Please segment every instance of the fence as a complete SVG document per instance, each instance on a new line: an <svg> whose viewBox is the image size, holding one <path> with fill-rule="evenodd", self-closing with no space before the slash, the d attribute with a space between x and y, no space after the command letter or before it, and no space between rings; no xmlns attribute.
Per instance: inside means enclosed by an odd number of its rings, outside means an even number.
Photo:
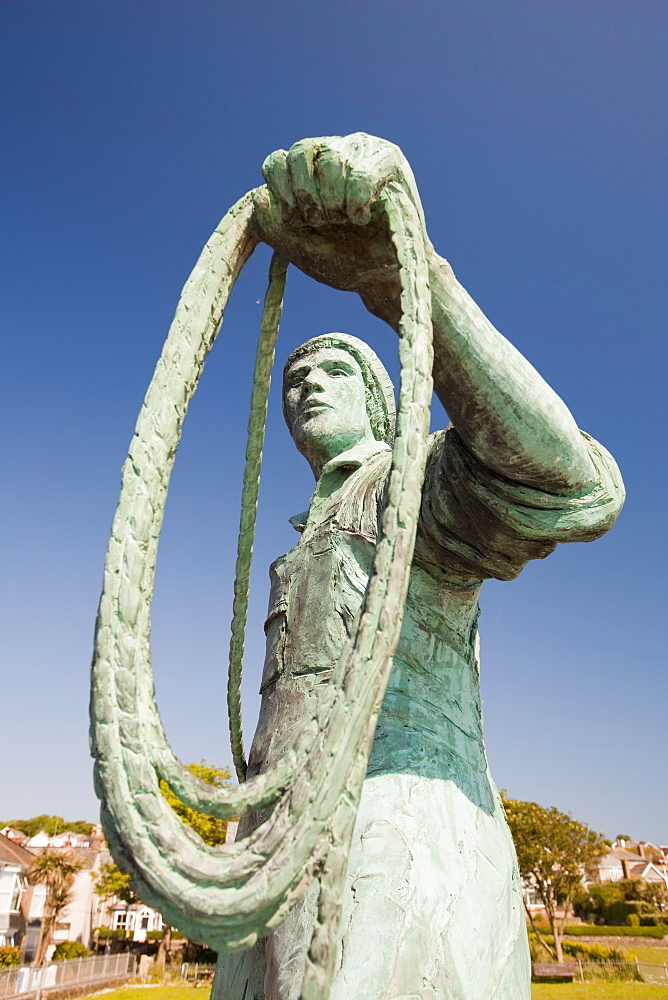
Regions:
<svg viewBox="0 0 668 1000"><path fill-rule="evenodd" d="M205 979L212 979L216 969L216 964L192 963L183 963L181 966L181 978L186 981Z"/></svg>
<svg viewBox="0 0 668 1000"><path fill-rule="evenodd" d="M582 982L591 982L617 980L622 981L640 981L657 984L668 984L668 964L660 964L646 963L635 959L627 960L595 960L576 959L578 967L578 976Z"/></svg>
<svg viewBox="0 0 668 1000"><path fill-rule="evenodd" d="M656 984L664 984L668 985L668 964L664 963L660 964L651 963L647 963L640 961L636 962L637 969L644 982Z"/></svg>
<svg viewBox="0 0 668 1000"><path fill-rule="evenodd" d="M12 1000L16 997L26 998L74 989L78 986L134 975L135 959L131 953L102 955L62 961L39 967L23 965L0 969L0 1000Z"/></svg>

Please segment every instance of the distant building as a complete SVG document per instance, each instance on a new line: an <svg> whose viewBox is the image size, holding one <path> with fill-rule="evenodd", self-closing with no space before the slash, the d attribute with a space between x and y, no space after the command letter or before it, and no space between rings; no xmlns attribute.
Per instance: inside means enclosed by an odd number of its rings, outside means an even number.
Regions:
<svg viewBox="0 0 668 1000"><path fill-rule="evenodd" d="M142 943L147 941L149 932L163 930L163 922L161 914L141 902L134 904L128 904L117 900L111 909L111 929L115 931L121 930L125 931L126 940Z"/></svg>
<svg viewBox="0 0 668 1000"><path fill-rule="evenodd" d="M45 831L41 831L32 837L27 839L24 844L28 849L38 851L48 847L57 849L70 848L91 848L91 835L84 835L68 831L63 831L62 833L54 835L48 835Z"/></svg>
<svg viewBox="0 0 668 1000"><path fill-rule="evenodd" d="M90 847L80 847L58 846L50 842L44 846L54 851L61 850L79 862L82 866L75 878L72 900L62 913L54 931L52 942L53 950L61 941L77 941L89 947L101 907L101 903L95 894L93 881L102 864L111 860L109 852L96 850ZM42 885L34 885L32 899L28 915L28 923L25 942L26 959L32 959L36 950L46 902L46 887ZM40 853L43 847L39 846L31 846L32 855ZM41 838L30 838L41 845ZM61 838L49 838L51 842Z"/></svg>
<svg viewBox="0 0 668 1000"><path fill-rule="evenodd" d="M25 937L27 917L26 909L31 892L27 882L27 873L33 860L33 855L12 838L0 834L0 946L7 945L21 946Z"/></svg>
<svg viewBox="0 0 668 1000"><path fill-rule="evenodd" d="M162 930L162 916L142 903L131 905L115 900L101 900L95 892L94 881L102 866L113 861L103 839L100 827L95 827L89 836L66 831L52 836L42 831L30 838L15 830L12 838L0 836L4 846L0 852L0 943L21 943L26 961L32 960L37 949L46 903L46 885L37 885L27 888L27 872L35 857L43 850L61 851L79 862L82 867L75 877L72 900L61 914L53 934L50 952L62 941L77 941L88 947L92 947L95 930L102 925L125 930L127 941L145 942L149 931ZM22 912L8 910L5 918L2 905L16 906L17 885L23 900ZM4 871L2 861L4 854L20 861L21 865L15 863ZM18 843L19 835L23 840L23 845Z"/></svg>
<svg viewBox="0 0 668 1000"><path fill-rule="evenodd" d="M25 847L25 842L28 838L22 831L8 826L6 826L0 830L0 835L4 836L8 839Z"/></svg>
<svg viewBox="0 0 668 1000"><path fill-rule="evenodd" d="M664 849L647 842L635 842L620 840L598 861L598 882L613 882L633 878L639 878L649 882L664 882L668 888L668 869Z"/></svg>

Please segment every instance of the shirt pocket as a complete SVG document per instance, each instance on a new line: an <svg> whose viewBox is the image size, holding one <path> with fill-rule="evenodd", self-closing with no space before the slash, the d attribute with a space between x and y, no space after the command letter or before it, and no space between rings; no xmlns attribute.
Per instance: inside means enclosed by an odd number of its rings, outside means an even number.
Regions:
<svg viewBox="0 0 668 1000"><path fill-rule="evenodd" d="M285 556L270 567L271 587L268 614L264 627L266 638L266 649L260 691L260 695L283 674L285 662L285 647L287 628L287 613L289 574Z"/></svg>

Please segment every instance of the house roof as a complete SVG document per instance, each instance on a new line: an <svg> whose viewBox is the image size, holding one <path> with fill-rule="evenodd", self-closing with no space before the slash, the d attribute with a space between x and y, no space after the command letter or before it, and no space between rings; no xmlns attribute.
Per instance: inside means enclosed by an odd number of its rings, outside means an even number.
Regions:
<svg viewBox="0 0 668 1000"><path fill-rule="evenodd" d="M4 835L0 834L0 862L19 864L28 868L34 862L34 856L31 852Z"/></svg>
<svg viewBox="0 0 668 1000"><path fill-rule="evenodd" d="M69 848L69 852L82 864L82 870L92 870L100 855L99 851L89 847L75 847Z"/></svg>
<svg viewBox="0 0 668 1000"><path fill-rule="evenodd" d="M616 859L620 861L623 859L637 863L645 861L637 852L626 848L613 848L605 855L605 859Z"/></svg>
<svg viewBox="0 0 668 1000"><path fill-rule="evenodd" d="M61 853L73 858L81 863L81 871L91 871L96 867L96 862L99 858L103 862L107 860L111 860L110 856L107 852L88 847L71 847L66 845L62 846L33 847L25 852L30 856L30 862L44 850L54 853Z"/></svg>
<svg viewBox="0 0 668 1000"><path fill-rule="evenodd" d="M657 866L650 862L645 860L639 864L634 865L630 867L629 875L632 877L641 878L647 881L666 881L667 877Z"/></svg>
<svg viewBox="0 0 668 1000"><path fill-rule="evenodd" d="M5 826L0 832L0 834L7 836L10 840L18 840L21 844L24 840L28 839L26 834L22 831L16 828Z"/></svg>

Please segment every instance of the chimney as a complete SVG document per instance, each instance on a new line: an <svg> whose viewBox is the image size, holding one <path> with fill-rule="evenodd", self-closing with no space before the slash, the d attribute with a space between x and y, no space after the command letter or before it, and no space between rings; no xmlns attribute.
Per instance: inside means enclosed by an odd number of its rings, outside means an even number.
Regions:
<svg viewBox="0 0 668 1000"><path fill-rule="evenodd" d="M638 843L637 848L637 853L639 854L641 858L645 859L646 858L645 847L644 843Z"/></svg>
<svg viewBox="0 0 668 1000"><path fill-rule="evenodd" d="M627 859L623 858L621 860L623 875L624 880L630 878L629 871L629 863Z"/></svg>

